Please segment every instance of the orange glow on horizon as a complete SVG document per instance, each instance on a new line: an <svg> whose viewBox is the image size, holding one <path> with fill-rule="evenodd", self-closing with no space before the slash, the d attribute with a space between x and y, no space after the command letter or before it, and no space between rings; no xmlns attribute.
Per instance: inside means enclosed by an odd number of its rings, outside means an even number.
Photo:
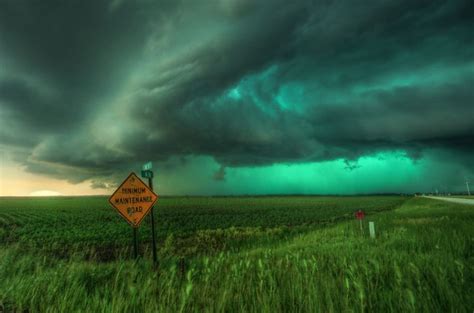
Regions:
<svg viewBox="0 0 474 313"><path fill-rule="evenodd" d="M94 189L90 187L90 182L86 181L78 184L74 184L67 181L30 173L25 172L20 166L11 164L8 168L5 163L0 163L0 196L44 196L67 195L108 195L112 193L112 190L102 189Z"/></svg>

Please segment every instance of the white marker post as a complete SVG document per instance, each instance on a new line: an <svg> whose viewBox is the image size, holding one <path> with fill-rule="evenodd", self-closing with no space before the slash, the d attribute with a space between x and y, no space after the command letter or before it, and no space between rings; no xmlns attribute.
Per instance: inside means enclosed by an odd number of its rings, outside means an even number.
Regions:
<svg viewBox="0 0 474 313"><path fill-rule="evenodd" d="M369 223L369 227L370 237L374 239L375 237L375 229L374 222L370 221Z"/></svg>

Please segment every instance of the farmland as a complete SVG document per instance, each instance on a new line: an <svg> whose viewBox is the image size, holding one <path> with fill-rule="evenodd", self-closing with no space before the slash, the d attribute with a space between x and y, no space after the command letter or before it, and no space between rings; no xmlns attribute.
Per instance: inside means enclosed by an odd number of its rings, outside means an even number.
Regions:
<svg viewBox="0 0 474 313"><path fill-rule="evenodd" d="M195 249L197 245L204 249L213 249L204 242L191 242L191 239L203 240L207 237L216 244L216 238L233 236L254 241L256 236L269 233L297 232L319 225L333 223L337 220L352 218L354 210L363 209L369 213L393 209L405 200L397 197L362 197L358 198L348 197L335 198L327 197L237 197L233 198L213 197L164 198L159 199L156 209L157 233L159 241L176 240L183 246L190 242L193 254L202 252ZM0 206L0 223L1 229L0 238L7 242L17 242L25 246L51 249L56 247L68 253L75 248L81 251L87 250L116 252L130 247L131 228L110 206L105 197L59 197L57 198L12 198L2 199ZM146 241L151 237L149 220L145 220L139 231L141 240ZM181 253L192 253L183 247Z"/></svg>
<svg viewBox="0 0 474 313"><path fill-rule="evenodd" d="M153 269L150 254L150 224L147 218L139 230L141 259L132 259L130 226L108 205L106 197L0 198L0 307L7 311L52 312L243 312L367 312L403 311L408 312L471 312L474 305L473 267L474 217L473 207L427 199L389 196L359 197L164 197L159 199L156 212L160 264L158 270ZM377 239L369 239L365 220L363 234L352 214L361 208L376 225Z"/></svg>

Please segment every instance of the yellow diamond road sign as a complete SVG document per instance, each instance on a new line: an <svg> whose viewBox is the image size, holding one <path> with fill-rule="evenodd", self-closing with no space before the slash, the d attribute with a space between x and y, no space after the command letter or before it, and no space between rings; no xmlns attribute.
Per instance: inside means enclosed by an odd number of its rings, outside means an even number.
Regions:
<svg viewBox="0 0 474 313"><path fill-rule="evenodd" d="M138 227L143 219L154 205L158 198L158 196L139 178L132 172L112 195L109 199L110 204L114 207L131 226Z"/></svg>

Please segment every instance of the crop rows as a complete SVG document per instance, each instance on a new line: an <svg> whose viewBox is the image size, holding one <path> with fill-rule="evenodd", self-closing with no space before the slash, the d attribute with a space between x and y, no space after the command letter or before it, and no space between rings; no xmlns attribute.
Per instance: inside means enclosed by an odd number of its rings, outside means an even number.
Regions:
<svg viewBox="0 0 474 313"><path fill-rule="evenodd" d="M391 196L378 197L196 197L161 197L155 207L158 240L164 244L167 238L185 245L195 244L175 239L196 236L205 241L207 237L216 237L223 241L227 236L246 238L271 233L268 229L281 228L290 229L304 225L313 225L351 218L355 210L362 209L369 214L377 211L390 210L400 205L407 198ZM74 246L79 249L86 247L121 247L130 245L131 235L131 228L108 203L106 197L61 197L57 198L4 198L0 200L0 243L21 243L26 246L47 247L61 246L66 248ZM147 241L150 237L150 225L148 217L143 222L139 230L142 240ZM239 234L226 229L240 228ZM245 236L246 231L251 235Z"/></svg>

